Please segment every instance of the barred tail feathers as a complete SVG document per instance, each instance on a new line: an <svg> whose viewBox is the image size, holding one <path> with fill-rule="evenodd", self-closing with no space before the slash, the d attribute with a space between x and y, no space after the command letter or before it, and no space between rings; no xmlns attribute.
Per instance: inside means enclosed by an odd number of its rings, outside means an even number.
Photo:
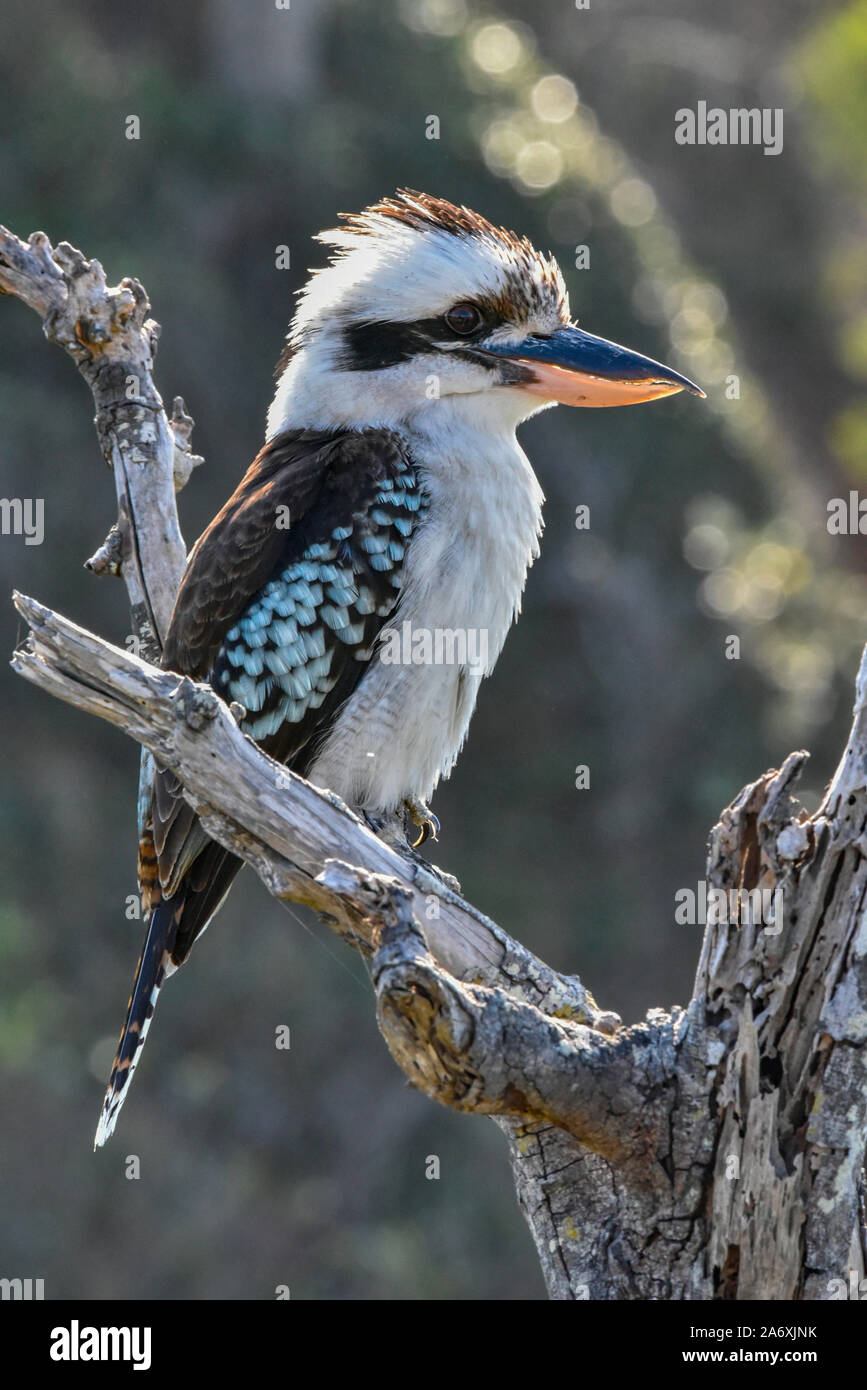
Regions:
<svg viewBox="0 0 867 1390"><path fill-rule="evenodd" d="M113 1132L146 1038L158 996L164 980L177 969L171 960L185 895L181 894L160 902L153 911L137 967L124 1025L113 1064L94 1143L94 1149L102 1146Z"/></svg>

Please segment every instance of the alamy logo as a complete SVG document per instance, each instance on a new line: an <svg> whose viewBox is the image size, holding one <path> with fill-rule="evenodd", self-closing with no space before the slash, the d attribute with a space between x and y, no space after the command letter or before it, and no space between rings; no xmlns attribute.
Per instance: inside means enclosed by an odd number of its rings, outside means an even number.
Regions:
<svg viewBox="0 0 867 1390"><path fill-rule="evenodd" d="M0 534L5 535L25 536L25 545L41 545L44 538L44 499L1 498L0 503Z"/></svg>
<svg viewBox="0 0 867 1390"><path fill-rule="evenodd" d="M0 1300L44 1300L44 1279L0 1278Z"/></svg>
<svg viewBox="0 0 867 1390"><path fill-rule="evenodd" d="M826 1284L829 1300L836 1301L863 1301L867 1300L867 1279L860 1279L858 1271L854 1270L848 1270L848 1281L843 1278L832 1278Z"/></svg>
<svg viewBox="0 0 867 1390"><path fill-rule="evenodd" d="M765 155L779 155L783 148L783 128L784 112L782 108L709 108L706 101L700 100L695 111L689 108L681 108L675 114L675 142L682 145L762 145Z"/></svg>
<svg viewBox="0 0 867 1390"><path fill-rule="evenodd" d="M468 669L472 675L480 677L486 673L488 656L487 629L461 628L454 629L414 627L405 619L399 632L396 628L384 628L381 634L380 660L385 664L398 665L450 665Z"/></svg>
<svg viewBox="0 0 867 1390"><path fill-rule="evenodd" d="M831 498L826 505L828 514L826 524L828 533L832 535L867 535L867 498L862 498L857 490L850 490L847 498Z"/></svg>
<svg viewBox="0 0 867 1390"><path fill-rule="evenodd" d="M778 935L783 928L783 889L754 889L709 887L706 880L698 881L696 890L686 887L675 892L675 922L680 925L721 925L760 926L769 935Z"/></svg>
<svg viewBox="0 0 867 1390"><path fill-rule="evenodd" d="M75 1318L68 1327L58 1326L51 1331L50 1358L56 1361L123 1361L132 1362L134 1370L148 1370L151 1365L151 1327L109 1327L81 1326Z"/></svg>

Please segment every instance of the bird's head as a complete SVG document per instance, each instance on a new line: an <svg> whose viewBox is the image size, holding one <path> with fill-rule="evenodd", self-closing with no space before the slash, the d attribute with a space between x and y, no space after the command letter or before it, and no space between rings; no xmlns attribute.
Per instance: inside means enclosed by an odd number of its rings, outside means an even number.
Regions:
<svg viewBox="0 0 867 1390"><path fill-rule="evenodd" d="M648 401L685 390L702 396L700 389L669 367L578 328L570 319L568 296L557 261L538 252L527 239L495 226L469 209L417 192L404 191L357 214L343 216L343 225L316 238L334 249L329 264L313 273L302 291L278 368L278 387L268 420L269 438L288 427L401 426L443 410L509 429L548 404L607 406Z"/></svg>

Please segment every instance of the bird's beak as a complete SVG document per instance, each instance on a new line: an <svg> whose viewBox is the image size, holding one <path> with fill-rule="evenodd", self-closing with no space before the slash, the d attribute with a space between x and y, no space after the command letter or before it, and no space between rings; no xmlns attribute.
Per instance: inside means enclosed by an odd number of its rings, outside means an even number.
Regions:
<svg viewBox="0 0 867 1390"><path fill-rule="evenodd" d="M530 335L518 344L485 345L484 352L505 357L531 370L533 379L521 383L523 389L554 402L583 407L617 406L649 401L685 390L701 398L706 395L699 387L672 369L622 346L568 324L549 336Z"/></svg>

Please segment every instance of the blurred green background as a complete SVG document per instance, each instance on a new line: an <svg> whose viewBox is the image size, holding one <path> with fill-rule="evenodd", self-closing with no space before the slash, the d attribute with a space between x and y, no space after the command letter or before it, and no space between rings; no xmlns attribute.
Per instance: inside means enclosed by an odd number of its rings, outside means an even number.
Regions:
<svg viewBox="0 0 867 1390"><path fill-rule="evenodd" d="M701 878L708 829L742 785L800 745L812 750L804 802L814 808L843 744L867 616L864 542L827 534L827 501L864 484L867 456L867 4L787 0L591 0L591 6L425 0L195 0L184 5L6 0L0 15L0 218L21 236L38 227L146 284L163 331L156 377L166 399L180 391L197 421L193 446L207 458L179 501L191 544L257 451L293 292L321 257L313 232L403 184L467 203L558 255L582 326L671 362L707 388L708 402L681 397L631 411L546 411L522 435L548 497L543 555L530 575L523 616L481 697L467 750L434 804L444 828L436 856L475 902L558 969L580 973L602 1004L631 1019L689 997L701 929L674 925L674 893ZM44 1278L47 1298L272 1298L282 1284L297 1298L542 1298L531 1241L515 1203L504 1143L489 1121L445 1113L409 1089L378 1037L362 965L318 923L293 921L248 873L165 1000L118 1132L106 1152L89 1151L142 927L125 914L135 883L136 748L107 726L53 702L5 672L0 920L0 1276ZM45 544L0 537L3 591L18 587L117 642L129 630L124 590L81 569L115 517L83 382L21 304L0 302L0 493L45 499ZM784 108L784 149L676 146L673 113L697 104ZM9 602L0 619L7 654L17 639ZM276 1025L291 1026L291 1051L274 1048ZM577 765L590 765L590 790L574 789ZM579 504L591 506L590 531L574 527ZM140 116L141 139L124 138L128 115ZM291 270L274 266L279 245L291 247ZM141 1178L127 1179L127 1154L140 1156ZM440 1180L425 1178L427 1156L440 1157ZM740 660L725 659L728 636L740 637ZM590 268L576 269L577 247L589 247Z"/></svg>

